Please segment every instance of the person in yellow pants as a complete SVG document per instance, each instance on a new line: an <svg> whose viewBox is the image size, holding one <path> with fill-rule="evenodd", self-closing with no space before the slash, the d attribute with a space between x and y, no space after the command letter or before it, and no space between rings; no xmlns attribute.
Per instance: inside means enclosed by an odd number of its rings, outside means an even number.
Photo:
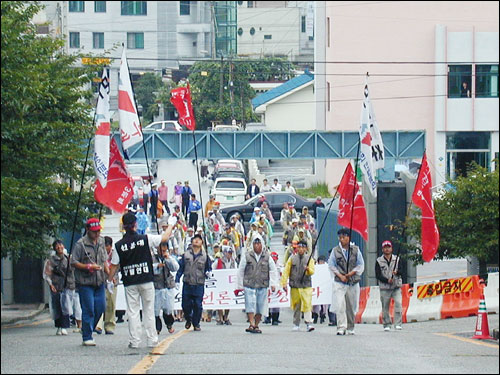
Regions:
<svg viewBox="0 0 500 375"><path fill-rule="evenodd" d="M306 254L308 244L305 240L298 242L297 253L289 258L284 268L281 280L282 287L286 290L287 280L291 289L291 307L294 312L293 323L294 324L293 331L299 331L301 317L301 313L304 313L304 318L307 328L307 333L314 330L312 315L312 282L311 277L315 272L314 260Z"/></svg>

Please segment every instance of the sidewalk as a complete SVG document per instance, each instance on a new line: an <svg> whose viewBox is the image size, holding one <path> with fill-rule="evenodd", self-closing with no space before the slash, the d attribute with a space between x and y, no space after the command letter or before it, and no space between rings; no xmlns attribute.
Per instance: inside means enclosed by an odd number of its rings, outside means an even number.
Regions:
<svg viewBox="0 0 500 375"><path fill-rule="evenodd" d="M44 311L48 311L48 308L45 303L39 303L35 304L19 304L1 305L1 326L11 325L19 321L25 320L29 320L33 319Z"/></svg>

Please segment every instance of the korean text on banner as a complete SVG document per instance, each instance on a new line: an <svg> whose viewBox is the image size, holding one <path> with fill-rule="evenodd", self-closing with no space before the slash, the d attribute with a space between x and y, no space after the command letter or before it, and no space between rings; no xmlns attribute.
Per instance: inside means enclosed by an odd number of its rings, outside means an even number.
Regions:
<svg viewBox="0 0 500 375"><path fill-rule="evenodd" d="M96 187L94 192L94 196L97 201L116 212L123 213L127 205L133 197L133 181L127 170L123 159L121 155L115 140L112 138L110 146L110 167L108 175L108 182L105 188L102 187L99 180L96 181Z"/></svg>
<svg viewBox="0 0 500 375"><path fill-rule="evenodd" d="M108 75L106 67L103 71L101 83L99 87L99 94L97 103L95 116L96 130L94 142L94 154L93 159L96 176L99 180L102 187L106 187L109 169L110 139L110 125L109 98L110 88Z"/></svg>
<svg viewBox="0 0 500 375"><path fill-rule="evenodd" d="M359 164L364 176L366 182L373 197L377 196L376 170L384 167L384 148L381 135L376 121L375 116L370 100L369 95L368 85L366 82L364 92L364 98L362 106L359 135L360 135L360 160Z"/></svg>

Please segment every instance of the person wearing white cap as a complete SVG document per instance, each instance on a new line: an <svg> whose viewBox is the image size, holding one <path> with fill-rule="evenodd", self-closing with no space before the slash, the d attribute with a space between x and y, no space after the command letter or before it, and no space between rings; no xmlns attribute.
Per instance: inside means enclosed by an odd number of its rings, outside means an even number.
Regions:
<svg viewBox="0 0 500 375"><path fill-rule="evenodd" d="M255 207L251 218L249 222L252 223L259 220L261 214L261 210L260 207Z"/></svg>
<svg viewBox="0 0 500 375"><path fill-rule="evenodd" d="M190 227L188 227L186 236L184 240L184 252L187 251L188 248L191 243L191 241L194 236L194 228Z"/></svg>
<svg viewBox="0 0 500 375"><path fill-rule="evenodd" d="M258 235L258 226L257 222L254 222L250 224L250 228L245 244L245 248L247 248L251 247L252 241L255 236ZM242 253L241 256L243 255Z"/></svg>
<svg viewBox="0 0 500 375"><path fill-rule="evenodd" d="M245 305L245 310L247 314L250 325L245 332L254 333L262 333L259 327L262 315L268 311L267 300L268 288L271 287L272 292L275 292L278 282L278 272L275 263L270 257L270 253L263 248L263 239L258 235L253 238L252 245L241 258L241 261L239 265L237 282L238 288L235 292L236 295L244 287Z"/></svg>
<svg viewBox="0 0 500 375"><path fill-rule="evenodd" d="M402 330L402 294L401 290L402 282L402 270L400 258L392 254L393 250L391 241L387 240L382 242L382 249L383 255L377 258L375 265L375 274L379 283L380 293L380 299L382 304L383 320L384 331L391 331L391 318L389 312L391 297L394 301L394 325L396 330Z"/></svg>

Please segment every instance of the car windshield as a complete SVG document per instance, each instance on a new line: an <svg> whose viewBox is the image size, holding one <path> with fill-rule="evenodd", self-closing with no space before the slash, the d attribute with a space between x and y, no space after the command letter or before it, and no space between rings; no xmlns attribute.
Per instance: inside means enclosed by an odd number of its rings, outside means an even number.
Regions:
<svg viewBox="0 0 500 375"><path fill-rule="evenodd" d="M241 190L245 190L245 186L243 182L241 181L218 181L216 184L216 189L222 189Z"/></svg>

